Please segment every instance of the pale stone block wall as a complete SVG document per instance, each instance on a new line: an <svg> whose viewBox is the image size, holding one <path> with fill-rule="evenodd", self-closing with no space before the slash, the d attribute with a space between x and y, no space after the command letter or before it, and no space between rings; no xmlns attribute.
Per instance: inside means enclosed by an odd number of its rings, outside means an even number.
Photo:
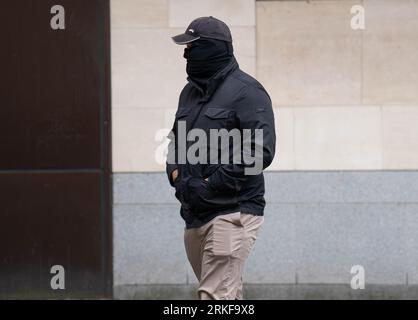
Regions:
<svg viewBox="0 0 418 320"><path fill-rule="evenodd" d="M382 123L384 128L383 133L383 158L384 160L383 167L387 169L396 169L403 168L412 170L413 169L417 169L418 159L418 106L386 106L382 108Z"/></svg>
<svg viewBox="0 0 418 320"><path fill-rule="evenodd" d="M359 1L348 1L333 0L329 1L279 1L257 2L257 76L270 93L275 106L291 106L300 105L304 106L327 105L356 105L361 103L361 45L362 33L351 30L350 23L351 16L350 8Z"/></svg>
<svg viewBox="0 0 418 320"><path fill-rule="evenodd" d="M367 104L396 105L418 105L418 59L416 58L418 49L418 1L410 0L365 0L364 5L366 12L367 25L364 32L363 69L363 103Z"/></svg>
<svg viewBox="0 0 418 320"><path fill-rule="evenodd" d="M283 118L278 120L278 157L270 170L391 170L418 169L418 116L416 107L418 103L418 61L415 57L418 49L418 1L367 0L361 1L344 0L314 1L257 1L257 76L271 94L278 115ZM350 23L352 15L351 7L360 4L365 8L366 30L352 30ZM281 108L287 111L280 113Z"/></svg>
<svg viewBox="0 0 418 320"><path fill-rule="evenodd" d="M339 106L337 107L307 107L295 108L294 113L295 125L295 161L297 170L305 170L309 169L318 170L338 170L343 169L350 170L373 169L382 168L381 139L381 109L377 107L349 107Z"/></svg>
<svg viewBox="0 0 418 320"><path fill-rule="evenodd" d="M213 0L209 1L205 0L169 0L170 12L169 14L171 27L187 27L191 20L197 17L213 15L231 26L255 26L255 0Z"/></svg>

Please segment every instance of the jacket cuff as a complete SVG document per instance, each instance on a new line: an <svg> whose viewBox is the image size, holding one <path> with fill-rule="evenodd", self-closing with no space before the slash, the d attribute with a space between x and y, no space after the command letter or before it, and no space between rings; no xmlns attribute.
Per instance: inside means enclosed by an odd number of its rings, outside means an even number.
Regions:
<svg viewBox="0 0 418 320"><path fill-rule="evenodd" d="M166 171L170 185L173 187L175 187L174 182L172 179L172 175L173 171L177 169L177 165L175 164L167 164L166 169Z"/></svg>

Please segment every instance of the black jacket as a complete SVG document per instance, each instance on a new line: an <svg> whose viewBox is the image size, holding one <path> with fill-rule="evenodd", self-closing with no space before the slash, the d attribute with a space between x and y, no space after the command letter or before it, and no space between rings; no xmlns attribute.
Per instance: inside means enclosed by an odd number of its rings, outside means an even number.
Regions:
<svg viewBox="0 0 418 320"><path fill-rule="evenodd" d="M189 82L181 92L169 147L169 158L178 153L179 144L177 139L181 133L178 125L178 121L186 121L186 133L195 128L203 129L207 132L211 129L253 129L263 129L263 170L270 165L275 153L275 132L274 117L270 97L260 83L251 76L240 70L234 57L231 62L211 79L205 91L196 83L189 78ZM244 171L246 164L232 164L232 144L230 140L230 164L209 164L209 145L208 149L208 164L190 164L187 159L182 165L177 156L174 164L167 163L167 173L171 184L176 190L176 196L181 204L181 215L186 222L186 228L199 227L220 214L239 212L262 215L265 207L264 193L265 191L263 174L253 175L246 175ZM171 174L176 168L180 172L174 183L171 178ZM194 143L188 141L187 148Z"/></svg>

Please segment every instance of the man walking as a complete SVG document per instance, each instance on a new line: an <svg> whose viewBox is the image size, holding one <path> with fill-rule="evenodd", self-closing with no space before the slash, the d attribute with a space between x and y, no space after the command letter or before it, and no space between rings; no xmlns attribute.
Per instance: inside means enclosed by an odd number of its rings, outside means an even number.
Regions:
<svg viewBox="0 0 418 320"><path fill-rule="evenodd" d="M167 163L167 172L170 183L176 189L176 196L181 204L181 215L186 223L184 239L188 259L199 282L198 295L200 299L221 299L234 300L243 298L242 279L244 265L263 222L264 200L264 178L262 170L269 166L275 154L275 136L274 117L270 97L259 82L241 70L233 54L232 37L228 26L223 22L213 17L203 17L195 20L190 24L185 33L173 37L175 44L186 45L184 57L187 61L188 84L182 90L172 132ZM205 139L207 143L204 149L193 147L192 132L197 129L207 134ZM225 137L225 131L233 134L229 135L226 146L219 143L219 138ZM189 156L191 154L202 160L210 154L210 161L192 161ZM259 172L250 171L252 166L257 167L257 160L261 166ZM250 158L254 159L253 163L244 160ZM238 153L240 162L236 161ZM246 148L251 147L251 153ZM213 134L214 130L220 134Z"/></svg>

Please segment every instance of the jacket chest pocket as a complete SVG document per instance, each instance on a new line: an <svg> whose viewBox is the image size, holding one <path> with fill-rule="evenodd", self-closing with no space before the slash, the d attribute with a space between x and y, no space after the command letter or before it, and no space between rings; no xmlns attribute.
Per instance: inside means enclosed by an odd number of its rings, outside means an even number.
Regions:
<svg viewBox="0 0 418 320"><path fill-rule="evenodd" d="M221 129L223 128L229 130L233 129L235 126L235 112L232 110L222 108L214 107L209 107L205 112L203 118L204 124L207 129Z"/></svg>
<svg viewBox="0 0 418 320"><path fill-rule="evenodd" d="M179 129L179 126L186 129L187 128L188 116L190 113L190 108L186 107L178 110L175 115L175 125L176 135Z"/></svg>
<svg viewBox="0 0 418 320"><path fill-rule="evenodd" d="M175 118L177 120L185 120L190 112L190 108L186 107L186 108L179 109L176 113Z"/></svg>

